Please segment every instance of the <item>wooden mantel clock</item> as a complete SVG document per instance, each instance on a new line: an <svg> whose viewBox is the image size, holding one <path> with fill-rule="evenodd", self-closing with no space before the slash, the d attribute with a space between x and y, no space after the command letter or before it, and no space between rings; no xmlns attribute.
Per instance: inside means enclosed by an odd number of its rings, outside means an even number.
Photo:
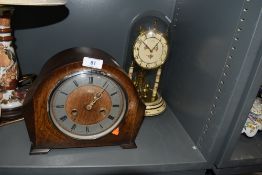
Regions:
<svg viewBox="0 0 262 175"><path fill-rule="evenodd" d="M31 154L47 153L50 149L59 148L100 146L119 145L124 148L135 148L135 138L143 120L145 107L141 101L133 84L126 73L121 69L111 56L101 50L82 47L83 48L74 48L63 51L59 53L50 59L41 70L40 74L32 86L26 97L24 104L24 116L27 128L32 145Z"/></svg>

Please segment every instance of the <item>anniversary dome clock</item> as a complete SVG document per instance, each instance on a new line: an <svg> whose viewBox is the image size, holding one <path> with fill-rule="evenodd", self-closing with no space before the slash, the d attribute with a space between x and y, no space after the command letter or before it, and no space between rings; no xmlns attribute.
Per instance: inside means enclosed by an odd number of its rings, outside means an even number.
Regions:
<svg viewBox="0 0 262 175"><path fill-rule="evenodd" d="M125 148L136 148L135 139L143 119L145 107L141 101L133 84L125 72L123 72L111 56L100 50L87 48L73 48L62 52L56 55L47 62L32 86L27 95L24 104L24 116L29 134L32 144L32 154L46 152L50 149L55 148L81 147L115 145L119 145Z"/></svg>
<svg viewBox="0 0 262 175"><path fill-rule="evenodd" d="M166 23L162 20L156 17L146 17L135 24L136 28L133 32L137 33L131 43L131 50L129 51L132 56L131 60L131 64L128 71L129 72L129 76L133 81L136 87L140 97L146 106L145 116L153 116L158 115L163 112L166 108L166 104L158 91L161 74L162 70L162 66L165 62L168 56L169 46L167 36L168 32L168 28Z"/></svg>

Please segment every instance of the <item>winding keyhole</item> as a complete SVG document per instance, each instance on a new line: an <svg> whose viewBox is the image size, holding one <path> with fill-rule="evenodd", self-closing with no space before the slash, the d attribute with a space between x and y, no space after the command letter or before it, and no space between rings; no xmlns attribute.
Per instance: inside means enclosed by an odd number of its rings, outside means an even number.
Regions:
<svg viewBox="0 0 262 175"><path fill-rule="evenodd" d="M106 108L101 107L99 111L101 115L102 114L104 116L106 116L106 111L107 113Z"/></svg>
<svg viewBox="0 0 262 175"><path fill-rule="evenodd" d="M72 109L71 114L71 115L75 117L79 114L78 113L77 109Z"/></svg>

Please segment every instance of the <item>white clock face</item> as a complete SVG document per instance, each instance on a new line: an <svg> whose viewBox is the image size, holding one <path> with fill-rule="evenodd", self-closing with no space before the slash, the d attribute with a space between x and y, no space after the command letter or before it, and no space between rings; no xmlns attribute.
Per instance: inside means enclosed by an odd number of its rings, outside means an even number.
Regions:
<svg viewBox="0 0 262 175"><path fill-rule="evenodd" d="M124 117L126 110L126 97L123 90L117 82L108 76L98 71L84 71L86 72L77 73L68 77L63 80L54 88L49 97L48 108L49 115L54 124L60 131L66 135L76 139L82 139L91 140L99 138L113 131L118 125Z"/></svg>
<svg viewBox="0 0 262 175"><path fill-rule="evenodd" d="M160 66L166 61L168 50L168 46L167 41L163 34L155 30L151 30L153 31L149 31L141 33L136 40L133 49L133 55L135 60L137 64L143 68L148 69L152 69L156 68Z"/></svg>

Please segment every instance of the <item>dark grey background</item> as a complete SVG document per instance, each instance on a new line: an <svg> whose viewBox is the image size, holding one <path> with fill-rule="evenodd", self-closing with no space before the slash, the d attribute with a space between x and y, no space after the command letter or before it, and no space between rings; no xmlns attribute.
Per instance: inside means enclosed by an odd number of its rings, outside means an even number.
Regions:
<svg viewBox="0 0 262 175"><path fill-rule="evenodd" d="M15 13L15 19L14 21L17 52L21 67L23 73L38 73L45 61L56 53L68 48L75 47L84 46L102 49L116 58L119 64L122 65L125 61L125 52L128 46L129 28L130 30L132 20L138 15L151 11L157 11L167 16L172 20L176 0L112 0L111 0L69 0L65 8L61 7L40 7L36 8L26 7L19 7Z"/></svg>
<svg viewBox="0 0 262 175"><path fill-rule="evenodd" d="M171 53L168 61L164 68L161 86L161 90L164 98L168 103L168 110L157 118L147 118L144 122L138 137L138 149L126 151L110 148L55 150L44 157L30 157L26 152L30 144L28 140L24 139L26 132L24 123L5 128L0 128L0 140L5 140L4 144L0 144L1 152L7 159L1 159L0 166L4 167L2 172L8 171L8 167L16 167L15 171L33 168L42 168L52 163L55 167L62 168L67 166L66 160L72 160L76 169L79 165L85 169L101 167L112 170L120 170L119 163L135 172L142 169L149 173L158 171L164 172L196 170L202 173L203 169L210 168L214 161L222 169L235 164L228 162L240 134L238 133L244 122L246 116L239 116L241 100L249 99L249 103L245 105L245 110L241 115L248 113L248 109L252 104L253 95L243 96L254 79L252 72L258 72L256 64L260 58L257 54L261 44L261 37L256 30L261 12L261 0L198 0L84 0L72 0L64 7L17 7L14 17L14 25L18 58L23 73L38 73L45 62L56 53L68 48L80 46L95 47L103 50L114 56L121 66L125 66L130 31L132 20L138 15L153 11L165 15L173 21L170 35L171 45ZM235 140L226 146L227 151L223 153L223 143L227 144L231 140ZM254 144L247 143L247 148L252 149ZM117 161L109 162L110 156L114 157ZM15 133L14 128L16 128L19 135L12 137ZM67 159L67 154L72 155L71 159ZM255 86L251 89L258 89L258 85ZM21 153L19 159L14 158ZM259 37L254 40L253 35ZM18 140L20 144L13 144ZM224 170L229 173L230 169ZM50 163L49 159L55 161ZM244 14L244 9L248 9ZM34 165L30 167L32 161ZM93 157L96 161L91 160ZM234 40L236 36L238 40Z"/></svg>

